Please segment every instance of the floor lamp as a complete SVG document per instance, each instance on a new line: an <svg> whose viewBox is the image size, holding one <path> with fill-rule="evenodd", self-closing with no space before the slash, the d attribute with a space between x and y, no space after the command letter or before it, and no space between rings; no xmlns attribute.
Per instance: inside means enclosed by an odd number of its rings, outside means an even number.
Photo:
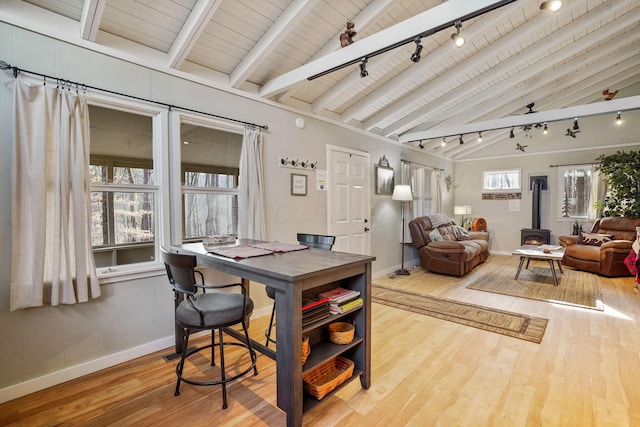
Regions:
<svg viewBox="0 0 640 427"><path fill-rule="evenodd" d="M402 240L401 244L402 254L401 268L395 271L395 275L410 275L410 272L404 268L404 259L405 227L405 222L404 203L408 201L412 201L413 199L410 186L408 185L395 185L394 190L392 196L392 200L401 201L402 217Z"/></svg>

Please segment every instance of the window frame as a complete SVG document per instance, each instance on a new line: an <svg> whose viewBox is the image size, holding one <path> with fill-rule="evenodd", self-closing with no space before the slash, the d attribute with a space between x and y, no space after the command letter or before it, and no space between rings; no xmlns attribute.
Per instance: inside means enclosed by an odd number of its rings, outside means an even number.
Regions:
<svg viewBox="0 0 640 427"><path fill-rule="evenodd" d="M485 170L482 171L482 193L516 193L522 191L522 168L514 168L512 169L507 169ZM517 181L517 187L495 189L491 188L486 188L485 184L487 180L487 176L490 174L502 174L504 175L515 172L518 176Z"/></svg>
<svg viewBox="0 0 640 427"><path fill-rule="evenodd" d="M177 219L171 223L170 238L172 245L180 245L184 243L183 193L235 194L239 196L239 188L218 188L188 187L184 186L182 181L184 172L181 160L181 147L182 143L181 132L181 125L185 124L203 127L236 134L244 135L244 126L240 124L227 122L202 114L172 110L169 118L171 131L170 138L171 143L169 151L170 169L171 217ZM220 166L206 165L209 172L226 173L230 170L235 170L239 180L239 164L237 169ZM185 166L198 166L188 162ZM200 241L195 238L188 241Z"/></svg>
<svg viewBox="0 0 640 427"><path fill-rule="evenodd" d="M593 181L594 175L593 164L589 163L579 164L561 166L557 166L557 181L558 185L557 198L557 217L558 221L588 221L593 219L590 214L592 209L590 208L593 203L592 198L593 194L592 189L595 184ZM579 169L589 171L590 189L588 193L588 199L586 203L586 215L569 215L565 216L562 211L564 204L565 193L564 188L564 172L572 170L577 170Z"/></svg>
<svg viewBox="0 0 640 427"><path fill-rule="evenodd" d="M100 284L106 284L165 274L165 270L160 255L160 250L165 244L170 227L166 220L169 209L169 190L166 184L169 180L168 155L168 111L164 108L154 104L102 93L93 92L86 95L88 104L94 106L150 117L152 121L152 163L154 167L154 185L99 183L90 184L90 191L129 192L152 192L154 196L154 259L150 261L96 268ZM96 158L123 160L129 160L118 156L106 156L96 155ZM136 164L148 163L148 160L140 159Z"/></svg>

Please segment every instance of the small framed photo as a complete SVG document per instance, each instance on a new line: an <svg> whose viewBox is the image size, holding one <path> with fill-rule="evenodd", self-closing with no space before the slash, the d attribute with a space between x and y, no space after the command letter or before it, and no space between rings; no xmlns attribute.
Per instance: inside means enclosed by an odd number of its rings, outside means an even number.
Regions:
<svg viewBox="0 0 640 427"><path fill-rule="evenodd" d="M296 196L307 196L307 175L297 174L291 173L291 195Z"/></svg>
<svg viewBox="0 0 640 427"><path fill-rule="evenodd" d="M389 167L378 166L376 167L375 184L375 190L376 194L391 195L393 191L394 185L394 169Z"/></svg>

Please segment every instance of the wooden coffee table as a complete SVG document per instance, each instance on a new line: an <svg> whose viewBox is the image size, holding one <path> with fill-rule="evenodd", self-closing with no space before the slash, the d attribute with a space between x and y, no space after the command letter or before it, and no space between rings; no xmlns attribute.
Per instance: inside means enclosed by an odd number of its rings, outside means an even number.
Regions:
<svg viewBox="0 0 640 427"><path fill-rule="evenodd" d="M543 245L539 246L535 245L524 245L513 251L511 255L516 255L520 257L518 269L515 276L515 280L517 280L521 271L523 264L526 258L527 262L525 269L528 269L530 260L544 260L548 261L552 273L554 285L558 287L558 280L554 263L555 261L561 274L563 272L561 262L566 249L560 246L548 245ZM549 253L545 253L545 249L549 249Z"/></svg>

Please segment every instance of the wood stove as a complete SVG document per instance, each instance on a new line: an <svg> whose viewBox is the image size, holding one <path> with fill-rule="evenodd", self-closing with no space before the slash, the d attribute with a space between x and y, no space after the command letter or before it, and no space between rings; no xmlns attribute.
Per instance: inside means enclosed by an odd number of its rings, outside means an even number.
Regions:
<svg viewBox="0 0 640 427"><path fill-rule="evenodd" d="M533 191L532 216L532 228L526 229L521 229L521 245L536 245L549 244L551 231L547 229L540 229L540 192L547 189L547 176L535 176L530 178L530 184Z"/></svg>

